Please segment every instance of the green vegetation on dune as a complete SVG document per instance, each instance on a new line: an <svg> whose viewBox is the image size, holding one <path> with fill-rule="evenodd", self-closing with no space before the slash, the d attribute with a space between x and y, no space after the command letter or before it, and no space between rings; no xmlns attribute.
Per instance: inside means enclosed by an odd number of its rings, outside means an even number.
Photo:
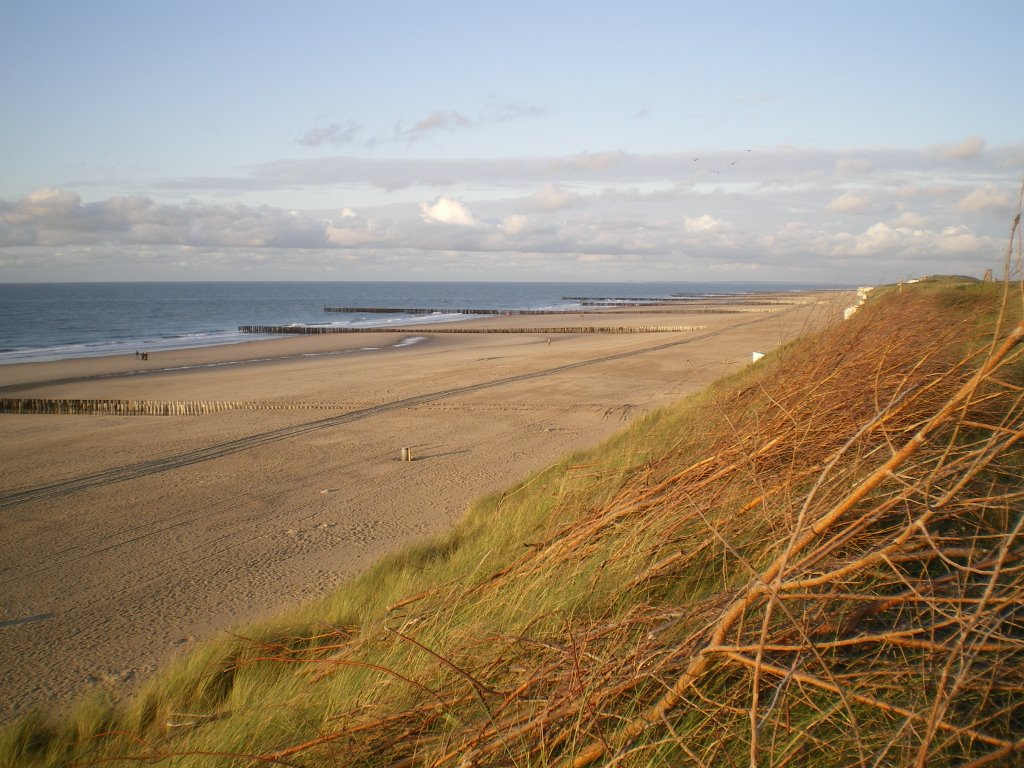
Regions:
<svg viewBox="0 0 1024 768"><path fill-rule="evenodd" d="M1024 765L1024 450L1024 371L1020 299L1005 301L1002 285L960 281L927 281L876 294L852 319L797 342L675 406L647 416L594 450L572 455L504 492L478 501L452 533L384 560L337 593L233 639L204 647L166 671L132 702L118 707L90 700L62 719L28 718L3 732L0 759L8 765L97 765L126 760L180 766L284 764L305 766L646 765Z"/></svg>

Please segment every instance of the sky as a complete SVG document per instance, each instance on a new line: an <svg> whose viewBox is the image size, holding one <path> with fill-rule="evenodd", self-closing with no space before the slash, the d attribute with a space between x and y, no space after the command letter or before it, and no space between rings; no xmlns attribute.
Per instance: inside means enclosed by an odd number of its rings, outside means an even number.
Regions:
<svg viewBox="0 0 1024 768"><path fill-rule="evenodd" d="M574 2L227 0L0 0L0 282L147 280L424 280L623 281L752 280L872 284L932 274L1000 274L1024 175L1024 125L1020 57L1024 2L919 1L775 2Z"/></svg>

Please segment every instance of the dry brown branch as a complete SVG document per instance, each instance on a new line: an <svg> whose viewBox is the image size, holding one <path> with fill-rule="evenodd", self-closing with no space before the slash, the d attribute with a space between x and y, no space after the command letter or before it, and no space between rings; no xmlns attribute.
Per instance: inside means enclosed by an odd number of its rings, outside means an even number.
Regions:
<svg viewBox="0 0 1024 768"><path fill-rule="evenodd" d="M900 706L888 703L872 696L841 690L839 686L817 677L800 672L794 672L769 664L761 663L760 668L765 672L780 677L790 676L798 681L835 694L842 694L862 704L915 721L928 722L929 717ZM947 731L966 736L990 745L1002 748L1013 748L1016 742L1004 740L974 729L937 719L934 727ZM754 668L755 660L738 653L728 653L727 656L730 660L750 668Z"/></svg>
<svg viewBox="0 0 1024 768"><path fill-rule="evenodd" d="M861 501L922 447L933 431L973 397L979 386L989 374L999 369L1004 360L1024 337L1024 321L1014 328L973 376L933 415L918 430L892 457L861 482L840 502L801 533L798 529L790 545L782 555L767 567L738 600L724 613L711 634L708 646L722 646L726 635L753 604L776 585L792 555L800 552ZM615 749L627 744L652 725L659 721L681 701L683 694L707 668L712 658L711 654L702 653L697 655L672 687L661 699L621 730L613 740ZM571 764L577 768L588 765L607 753L608 747L605 742L593 742L576 755Z"/></svg>
<svg viewBox="0 0 1024 768"><path fill-rule="evenodd" d="M328 673L347 668L369 671L366 693L338 705L291 746L266 753L262 759L300 759L311 767L352 763L367 767L588 764L602 758L621 765L682 762L695 765L879 765L970 760L980 766L1018 757L1024 746L1015 731L1024 713L1024 546L1020 541L1024 422L1024 366L1017 352L1024 330L1015 311L999 319L1012 333L982 344L979 315L995 311L989 297L962 291L957 308L910 291L820 337L802 341L791 356L702 401L702 415L677 436L668 425L659 456L645 447L635 464L580 462L542 488L536 478L499 501L500 511L513 513L527 492L542 497L543 516L517 532L506 550L490 544L460 576L419 584L358 630L331 631L248 646L232 670L289 663L332 702L348 678ZM483 578L480 565L498 550L502 557ZM157 745L137 749L144 756L159 754Z"/></svg>

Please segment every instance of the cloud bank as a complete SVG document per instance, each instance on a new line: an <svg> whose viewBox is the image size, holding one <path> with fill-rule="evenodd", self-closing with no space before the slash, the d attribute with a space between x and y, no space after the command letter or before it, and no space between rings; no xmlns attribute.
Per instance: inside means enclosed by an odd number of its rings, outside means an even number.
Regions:
<svg viewBox="0 0 1024 768"><path fill-rule="evenodd" d="M341 268L363 279L667 279L724 278L740 271L766 279L874 281L937 271L978 273L999 263L1024 161L1024 146L992 148L978 137L950 146L915 151L894 149L826 151L782 147L774 150L643 155L611 150L556 157L433 160L333 157L316 160L283 160L256 166L233 178L156 179L148 193L86 200L78 190L49 187L0 204L0 276L13 280L44 276L46 263L81 266L105 264L131 253L149 253L155 275L170 264L187 263L198 270L246 272L261 266L267 253L311 278L324 269ZM328 205L301 210L278 205L219 201L217 196L249 197L304 188ZM462 129L461 115L440 112L409 128L422 131ZM359 127L337 124L305 138L311 143L345 142Z"/></svg>
<svg viewBox="0 0 1024 768"><path fill-rule="evenodd" d="M386 132L371 133L365 126L354 121L332 121L309 129L295 140L297 144L311 148L333 145L344 145L358 142L368 147L397 142L414 142L428 137L432 134L481 129L493 124L501 124L541 117L548 113L548 108L540 105L505 102L494 102L484 106L475 119L453 109L437 109L419 118L397 120L390 133Z"/></svg>

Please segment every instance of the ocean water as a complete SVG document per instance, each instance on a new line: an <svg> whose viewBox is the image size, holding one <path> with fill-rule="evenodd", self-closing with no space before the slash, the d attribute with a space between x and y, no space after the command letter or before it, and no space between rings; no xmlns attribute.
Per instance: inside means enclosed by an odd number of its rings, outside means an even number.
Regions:
<svg viewBox="0 0 1024 768"><path fill-rule="evenodd" d="M829 289L839 286L801 283L618 283L328 282L163 282L159 283L62 283L0 284L0 364L153 351L242 342L262 337L238 333L239 325L330 325L369 327L444 321L466 321L474 317L445 309L571 309L580 303L568 297L642 297L654 299L682 294L691 296ZM324 313L324 306L436 308L443 311L434 315Z"/></svg>

